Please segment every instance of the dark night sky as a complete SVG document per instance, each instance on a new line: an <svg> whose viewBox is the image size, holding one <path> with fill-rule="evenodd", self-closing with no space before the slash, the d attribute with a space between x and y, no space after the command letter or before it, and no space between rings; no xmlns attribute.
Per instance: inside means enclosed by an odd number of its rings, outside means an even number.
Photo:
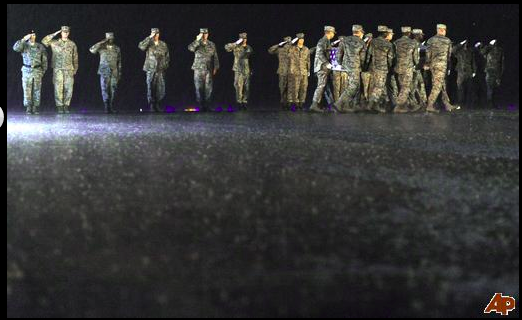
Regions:
<svg viewBox="0 0 522 320"><path fill-rule="evenodd" d="M59 29L60 25L71 25L72 31L71 38L78 44L80 56L80 69L76 81L73 108L97 108L101 102L97 73L98 57L87 52L90 46L103 38L105 31L114 31L123 53L124 77L120 87L119 105L121 109L136 110L146 105L144 75L141 70L145 54L138 50L137 44L150 33L150 27L162 28L162 38L170 45L172 64L167 76L168 83L166 104L190 103L193 99L192 53L188 52L187 46L196 36L200 27L211 28L211 40L215 42L220 54L222 70L215 82L215 102L233 102L232 55L223 50L225 44L236 40L239 32L249 31L249 41L256 53L252 60L254 71L252 104L274 103L278 101L277 79L275 73L277 63L275 57L268 55L267 48L276 43L284 36L304 32L308 35L307 46L313 47L322 34L322 28L326 23L336 26L341 34L348 34L352 24L357 23L363 24L366 30L374 32L377 24L386 24L398 31L402 24L423 28L428 36L433 35L435 24L441 22L449 25L449 37L456 42L465 39L488 41L497 37L505 48L507 68L502 92L505 102L519 103L519 5L482 5L385 5L377 4L355 5L246 5L216 4L166 5L39 5L7 4L7 108L21 108L20 55L12 51L13 43L34 28L38 33L38 39ZM53 105L52 74L48 72L44 82L43 102L46 110Z"/></svg>

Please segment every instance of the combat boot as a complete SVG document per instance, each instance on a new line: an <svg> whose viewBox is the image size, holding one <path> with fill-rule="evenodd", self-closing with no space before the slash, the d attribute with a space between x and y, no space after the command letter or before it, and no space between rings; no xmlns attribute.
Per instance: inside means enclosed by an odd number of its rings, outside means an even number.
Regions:
<svg viewBox="0 0 522 320"><path fill-rule="evenodd" d="M309 109L310 112L317 113L324 113L324 110L322 110L317 102L313 102Z"/></svg>
<svg viewBox="0 0 522 320"><path fill-rule="evenodd" d="M439 113L441 112L432 105L428 105L426 109L426 112L431 113Z"/></svg>

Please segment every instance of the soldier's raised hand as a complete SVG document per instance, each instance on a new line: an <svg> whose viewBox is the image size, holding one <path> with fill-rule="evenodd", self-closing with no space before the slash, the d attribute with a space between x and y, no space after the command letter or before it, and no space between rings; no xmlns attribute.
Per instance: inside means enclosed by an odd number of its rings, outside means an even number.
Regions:
<svg viewBox="0 0 522 320"><path fill-rule="evenodd" d="M241 45L239 44L243 43L243 39L240 39L235 42L236 45Z"/></svg>
<svg viewBox="0 0 522 320"><path fill-rule="evenodd" d="M26 34L28 35L24 36L22 40L24 41L28 41L32 36L32 34Z"/></svg>
<svg viewBox="0 0 522 320"><path fill-rule="evenodd" d="M201 41L203 37L203 34L201 33L199 34L198 35L196 39L197 41Z"/></svg>

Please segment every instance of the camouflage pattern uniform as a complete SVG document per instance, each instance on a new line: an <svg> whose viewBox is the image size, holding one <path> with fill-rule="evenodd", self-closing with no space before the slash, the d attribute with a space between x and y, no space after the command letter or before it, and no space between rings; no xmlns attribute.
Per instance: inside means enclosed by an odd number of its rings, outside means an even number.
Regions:
<svg viewBox="0 0 522 320"><path fill-rule="evenodd" d="M148 101L151 111L159 112L161 102L165 97L166 93L165 76L166 71L169 67L170 63L170 54L169 49L166 43L162 41L155 42L154 39L149 36L139 43L138 47L142 51L146 52L146 56L143 68L143 70L146 74L147 94ZM153 28L153 32L159 33L159 30Z"/></svg>
<svg viewBox="0 0 522 320"><path fill-rule="evenodd" d="M236 93L236 103L246 106L248 104L248 100L250 91L250 83L251 71L250 66L249 59L253 52L252 46L247 45L245 46L241 44L234 43L230 43L225 46L225 51L234 53L234 62L232 70L233 70L235 74L234 85ZM245 34L241 34L239 39L246 39L247 35Z"/></svg>
<svg viewBox="0 0 522 320"><path fill-rule="evenodd" d="M476 65L474 57L473 51L466 42L465 44L461 44L454 47L453 52L454 57L456 58L457 84L458 101L460 104L464 104L468 105L471 104L474 96L473 83L473 78L476 73Z"/></svg>
<svg viewBox="0 0 522 320"><path fill-rule="evenodd" d="M281 97L280 102L285 108L289 102L288 99L288 82L289 74L288 76L289 62L289 51L291 47L291 37L285 37L282 44L275 45L269 48L268 52L273 55L277 55L279 63L277 73L279 77L279 81L280 97Z"/></svg>
<svg viewBox="0 0 522 320"><path fill-rule="evenodd" d="M423 31L420 29L414 29L413 31L414 35L417 35L417 39L414 41L417 41L419 50L419 62L414 71L414 78L412 83L412 87L410 97L410 105L417 110L425 108L427 104L427 97L425 81L425 73L424 68L426 61L426 47L422 45L422 41Z"/></svg>
<svg viewBox="0 0 522 320"><path fill-rule="evenodd" d="M13 45L13 50L22 54L23 61L22 74L22 82L24 97L24 105L27 113L34 113L38 115L41 98L41 89L42 79L48 67L47 52L43 45L36 43L32 43L29 41L19 40Z"/></svg>
<svg viewBox="0 0 522 320"><path fill-rule="evenodd" d="M297 44L289 49L289 77L288 100L290 104L296 104L298 109L302 109L306 99L308 87L308 80L311 71L310 50L305 45L300 48ZM298 34L297 38L304 38L304 34Z"/></svg>
<svg viewBox="0 0 522 320"><path fill-rule="evenodd" d="M56 34L50 34L42 39L42 43L47 47L51 47L52 53L52 67L54 71L53 80L55 91L55 101L59 113L69 113L70 104L72 99L74 83L74 77L78 70L78 52L76 44L70 40L61 40L63 39L53 40ZM69 28L62 28L62 30L69 30Z"/></svg>
<svg viewBox="0 0 522 320"><path fill-rule="evenodd" d="M339 70L342 69L343 53L341 47L347 36L339 36L338 39L339 43L337 47L332 48L330 55L331 61L333 68L332 74L333 100L335 102L339 101L340 96L347 90L348 86L348 73L344 70Z"/></svg>
<svg viewBox="0 0 522 320"><path fill-rule="evenodd" d="M194 79L196 95L196 99L199 104L203 104L206 109L206 104L211 102L213 90L213 84L214 70L218 70L220 66L217 50L215 44L209 40L206 41L202 40L196 40L188 46L188 50L195 53L195 58L191 69L194 70Z"/></svg>
<svg viewBox="0 0 522 320"><path fill-rule="evenodd" d="M431 73L432 83L432 89L428 98L428 103L427 110L435 113L434 105L441 94L443 104L447 111L451 111L456 109L451 103L447 91L446 77L449 69L449 64L451 60L452 44L451 40L445 36L435 35L427 41L426 63Z"/></svg>
<svg viewBox="0 0 522 320"><path fill-rule="evenodd" d="M394 52L392 43L382 37L377 38L372 40L368 50L368 58L370 62L369 66L371 75L371 83L369 97L369 108L375 111L382 112L387 112L383 105L388 101L388 96L392 90L390 86L391 81L389 77L391 68L392 68L394 59Z"/></svg>
<svg viewBox="0 0 522 320"><path fill-rule="evenodd" d="M344 91L336 104L337 109L341 111L354 111L358 106L358 98L361 88L361 76L366 58L367 52L367 47L365 42L357 36L350 36L340 43L340 55L342 55L342 68L347 71L348 80L347 89ZM358 26L354 26L354 31L361 30L362 32L362 27Z"/></svg>
<svg viewBox="0 0 522 320"><path fill-rule="evenodd" d="M317 78L317 87L314 93L313 100L313 104L311 109L315 109L320 105L328 83L328 79L330 74L330 70L327 65L330 65L330 52L332 48L330 40L325 36L321 39L320 39L316 47L314 66L314 72Z"/></svg>
<svg viewBox="0 0 522 320"><path fill-rule="evenodd" d="M113 105L119 81L121 78L122 67L121 52L120 48L109 40L114 35L108 32L106 40L97 43L90 48L90 52L93 54L99 54L100 58L98 73L100 77L100 82L103 102L107 113L113 113Z"/></svg>
<svg viewBox="0 0 522 320"><path fill-rule="evenodd" d="M417 41L412 39L408 35L404 35L394 42L396 58L396 62L394 70L397 76L397 79L400 90L396 101L397 105L396 112L405 112L410 111L406 108L408 104L413 81L415 68L419 63L419 46ZM407 33L411 32L411 28L407 27L402 28L403 33Z"/></svg>
<svg viewBox="0 0 522 320"><path fill-rule="evenodd" d="M490 107L494 107L496 103L496 90L500 87L501 83L502 76L504 71L504 53L503 49L499 45L489 45L484 47L481 52L485 59L486 84L487 86L487 102Z"/></svg>

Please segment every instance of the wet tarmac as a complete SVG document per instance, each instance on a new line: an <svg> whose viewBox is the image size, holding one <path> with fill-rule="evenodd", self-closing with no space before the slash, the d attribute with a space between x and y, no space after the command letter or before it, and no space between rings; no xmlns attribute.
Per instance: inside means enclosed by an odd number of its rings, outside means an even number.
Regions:
<svg viewBox="0 0 522 320"><path fill-rule="evenodd" d="M519 296L519 111L481 111L436 115L315 115L271 112L108 116L91 114L66 116L44 115L37 118L14 113L7 116L7 316L110 317L247 317L480 316L495 291Z"/></svg>

